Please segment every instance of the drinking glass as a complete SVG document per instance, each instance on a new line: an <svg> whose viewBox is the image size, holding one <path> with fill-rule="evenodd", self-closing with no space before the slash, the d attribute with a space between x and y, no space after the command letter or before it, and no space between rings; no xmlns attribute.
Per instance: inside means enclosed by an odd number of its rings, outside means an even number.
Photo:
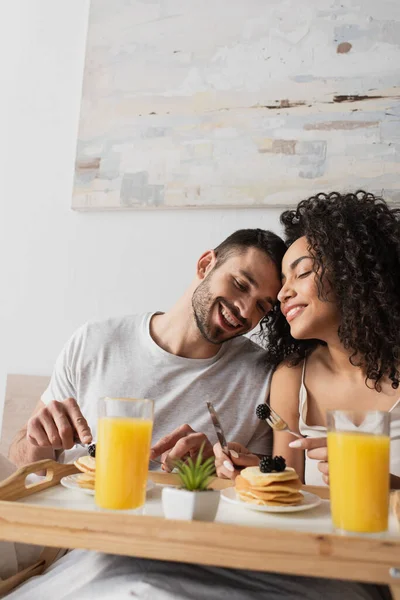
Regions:
<svg viewBox="0 0 400 600"><path fill-rule="evenodd" d="M381 411L327 411L329 476L332 520L335 528L341 532L362 533L375 533L387 530L388 524L389 493L390 431L390 413Z"/></svg>
<svg viewBox="0 0 400 600"><path fill-rule="evenodd" d="M153 421L153 401L148 399L120 398L106 397L99 400L99 412L96 453L95 501L99 507L109 509L134 509L144 505L145 499Z"/></svg>

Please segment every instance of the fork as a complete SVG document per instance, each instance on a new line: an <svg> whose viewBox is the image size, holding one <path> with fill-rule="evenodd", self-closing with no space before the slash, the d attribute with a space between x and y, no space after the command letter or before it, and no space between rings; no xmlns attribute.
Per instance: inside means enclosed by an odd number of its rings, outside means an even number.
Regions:
<svg viewBox="0 0 400 600"><path fill-rule="evenodd" d="M294 432L290 429L288 425L276 412L271 406L269 406L270 414L265 420L270 426L273 430L278 431L286 431L299 439L303 439L303 436Z"/></svg>

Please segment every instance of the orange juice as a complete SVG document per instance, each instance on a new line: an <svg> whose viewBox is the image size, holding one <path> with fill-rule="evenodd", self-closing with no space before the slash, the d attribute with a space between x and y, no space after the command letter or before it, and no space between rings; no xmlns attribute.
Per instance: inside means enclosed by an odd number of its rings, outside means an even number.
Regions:
<svg viewBox="0 0 400 600"><path fill-rule="evenodd" d="M96 465L95 498L98 506L109 509L133 509L142 506L145 501L146 487L152 429L152 421L143 419L119 417L104 417L99 419L98 426L98 440L96 446Z"/></svg>
<svg viewBox="0 0 400 600"><path fill-rule="evenodd" d="M388 524L389 475L390 440L389 436L336 431L328 433L328 449L331 508L333 523L336 528L352 532L368 533L386 531Z"/></svg>

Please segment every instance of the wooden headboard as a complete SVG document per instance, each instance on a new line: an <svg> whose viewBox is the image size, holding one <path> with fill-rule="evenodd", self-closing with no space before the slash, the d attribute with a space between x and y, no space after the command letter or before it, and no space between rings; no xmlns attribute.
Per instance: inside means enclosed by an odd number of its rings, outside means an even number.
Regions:
<svg viewBox="0 0 400 600"><path fill-rule="evenodd" d="M41 396L50 381L50 377L45 376L16 375L12 374L7 376L6 393L4 408L2 430L0 440L0 453L7 456L10 444L18 430L22 428L29 418Z"/></svg>

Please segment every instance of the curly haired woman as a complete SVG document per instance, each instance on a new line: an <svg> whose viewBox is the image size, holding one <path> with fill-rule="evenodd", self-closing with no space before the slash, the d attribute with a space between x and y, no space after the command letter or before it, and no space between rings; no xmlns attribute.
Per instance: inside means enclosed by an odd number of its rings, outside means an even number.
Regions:
<svg viewBox="0 0 400 600"><path fill-rule="evenodd" d="M392 487L400 487L400 394L399 390L400 324L400 210L391 208L381 199L369 193L343 194L319 194L301 202L296 209L285 211L281 216L288 248L282 263L282 288L279 295L281 313L267 319L263 326L269 360L278 366L271 381L270 404L287 422L291 429L308 438L294 441L292 435L282 432L274 436L274 454L283 455L307 484L321 484L321 472L324 480L329 481L326 444L326 411L332 409L384 410L392 413L391 436L392 447L391 458ZM236 474L232 465L221 456L216 448L219 475L232 477ZM255 464L258 459L235 445L235 449L243 454L235 463Z"/></svg>

